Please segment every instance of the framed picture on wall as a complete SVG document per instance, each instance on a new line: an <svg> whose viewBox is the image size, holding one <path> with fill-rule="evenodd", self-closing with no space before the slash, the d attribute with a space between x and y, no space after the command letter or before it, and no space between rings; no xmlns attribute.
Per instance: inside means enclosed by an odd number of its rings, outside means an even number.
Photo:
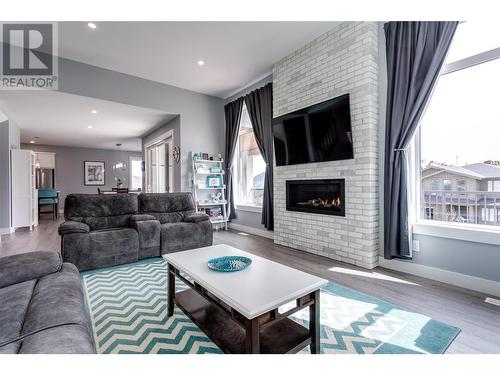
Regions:
<svg viewBox="0 0 500 375"><path fill-rule="evenodd" d="M105 161L84 161L84 185L89 186L105 186Z"/></svg>

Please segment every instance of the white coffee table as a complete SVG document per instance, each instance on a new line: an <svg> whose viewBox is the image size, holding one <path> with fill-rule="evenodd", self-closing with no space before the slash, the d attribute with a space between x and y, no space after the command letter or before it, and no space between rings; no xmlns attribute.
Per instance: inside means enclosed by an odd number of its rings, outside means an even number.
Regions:
<svg viewBox="0 0 500 375"><path fill-rule="evenodd" d="M168 315L173 316L174 303L226 353L295 353L310 345L312 353L319 353L320 347L319 297L321 287L327 284L326 280L226 245L212 246L163 255L168 264ZM213 271L208 268L207 260L228 255L240 255L252 258L252 264L244 270L230 273ZM290 315L309 306L309 330L291 319ZM191 288L175 294L175 276ZM295 300L297 306L283 313L278 312L278 307Z"/></svg>

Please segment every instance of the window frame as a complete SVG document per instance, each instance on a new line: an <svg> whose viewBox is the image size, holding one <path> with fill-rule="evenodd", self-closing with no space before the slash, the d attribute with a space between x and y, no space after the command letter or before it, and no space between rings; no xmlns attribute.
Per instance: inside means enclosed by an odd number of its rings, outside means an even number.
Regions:
<svg viewBox="0 0 500 375"><path fill-rule="evenodd" d="M241 165L240 160L240 133L241 119L238 128L238 138L237 143L235 149L235 153L234 160L232 168L232 175L234 179L233 181L235 188L233 192L234 202L235 209L243 211L258 213L262 213L263 206L239 203L240 198L240 179L241 175L240 166ZM243 112L249 112L246 108L246 104L244 102L242 112L242 118L243 116ZM252 133L255 135L252 128Z"/></svg>
<svg viewBox="0 0 500 375"><path fill-rule="evenodd" d="M495 245L500 245L500 226L452 222L423 219L424 209L421 204L421 185L422 181L421 168L421 128L419 127L408 150L408 156L410 167L410 179L412 187L412 192L416 196L409 200L413 212L409 216L409 223L412 234L426 235ZM455 61L449 63L443 66L440 76L449 74L495 60L500 59L500 47L486 51Z"/></svg>

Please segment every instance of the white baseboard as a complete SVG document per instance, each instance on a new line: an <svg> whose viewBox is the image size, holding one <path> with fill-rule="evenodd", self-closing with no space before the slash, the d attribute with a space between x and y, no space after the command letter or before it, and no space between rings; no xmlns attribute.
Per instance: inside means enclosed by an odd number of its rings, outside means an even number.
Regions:
<svg viewBox="0 0 500 375"><path fill-rule="evenodd" d="M248 226L239 224L231 223L229 223L228 226L231 229L263 237L271 239L274 239L274 236L273 231L269 231Z"/></svg>
<svg viewBox="0 0 500 375"><path fill-rule="evenodd" d="M13 233L15 231L14 228L0 228L0 235L9 234Z"/></svg>
<svg viewBox="0 0 500 375"><path fill-rule="evenodd" d="M500 282L463 274L455 272L418 264L407 261L403 261L396 259L388 260L380 256L379 261L379 266L385 268L407 273L453 285L483 293L496 296L500 296Z"/></svg>

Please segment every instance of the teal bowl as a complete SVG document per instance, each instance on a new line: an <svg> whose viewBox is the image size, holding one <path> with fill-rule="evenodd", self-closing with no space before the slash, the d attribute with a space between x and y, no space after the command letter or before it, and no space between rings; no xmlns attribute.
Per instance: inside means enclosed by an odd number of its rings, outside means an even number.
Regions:
<svg viewBox="0 0 500 375"><path fill-rule="evenodd" d="M252 262L251 258L240 256L224 256L222 257L214 258L209 260L207 264L209 268L215 271L222 272L233 272L240 271L248 267Z"/></svg>

